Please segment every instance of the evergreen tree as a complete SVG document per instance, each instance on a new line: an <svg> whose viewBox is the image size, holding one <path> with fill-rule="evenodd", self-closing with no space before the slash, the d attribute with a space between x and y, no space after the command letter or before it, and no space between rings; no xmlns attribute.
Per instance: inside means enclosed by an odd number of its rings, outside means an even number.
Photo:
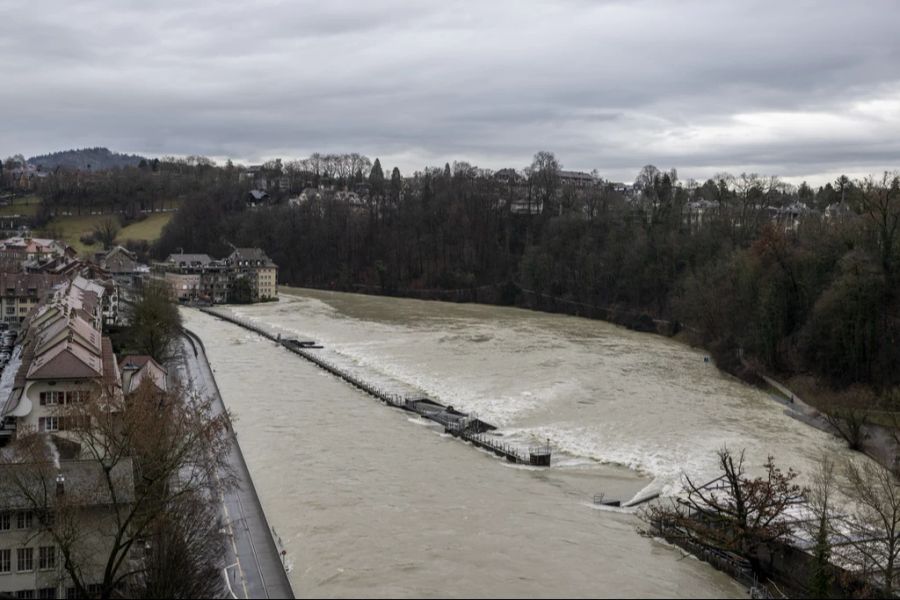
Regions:
<svg viewBox="0 0 900 600"><path fill-rule="evenodd" d="M397 167L394 167L392 172L390 185L391 199L395 204L399 203L403 185L401 173Z"/></svg>
<svg viewBox="0 0 900 600"><path fill-rule="evenodd" d="M379 159L376 158L373 165L368 179L370 186L372 195L380 196L384 195L385 178Z"/></svg>

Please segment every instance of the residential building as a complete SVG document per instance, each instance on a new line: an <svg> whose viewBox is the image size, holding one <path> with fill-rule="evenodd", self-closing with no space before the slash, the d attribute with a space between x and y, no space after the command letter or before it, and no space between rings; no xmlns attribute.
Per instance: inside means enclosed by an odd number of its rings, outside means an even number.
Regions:
<svg viewBox="0 0 900 600"><path fill-rule="evenodd" d="M27 261L42 261L60 257L70 253L68 248L64 243L57 240L49 239L22 237L17 236L0 241L0 259L11 258L22 262Z"/></svg>
<svg viewBox="0 0 900 600"><path fill-rule="evenodd" d="M244 279L250 281L251 302L271 300L277 299L277 274L278 268L265 253L264 251L258 248L235 248L231 255L224 261L230 268L232 279L232 287L235 280Z"/></svg>
<svg viewBox="0 0 900 600"><path fill-rule="evenodd" d="M253 189L248 193L247 200L247 204L252 207L267 205L270 200L270 195L265 190Z"/></svg>
<svg viewBox="0 0 900 600"><path fill-rule="evenodd" d="M139 288L142 280L149 272L149 268L138 261L134 253L121 246L115 246L104 254L98 257L97 264L105 271L121 286Z"/></svg>
<svg viewBox="0 0 900 600"><path fill-rule="evenodd" d="M59 461L58 467L45 468L26 463L0 465L0 593L21 598L76 598L76 591L65 569L65 555L48 527L63 529L66 523L76 523L79 534L66 541L66 551L78 565L83 582L88 580L91 592L102 582L110 547L117 532L116 508L125 509L134 501L133 463L130 458L119 460L110 470L108 479L100 461Z"/></svg>
<svg viewBox="0 0 900 600"><path fill-rule="evenodd" d="M500 183L511 185L520 185L525 183L525 177L523 176L514 169L510 168L503 168L495 172L493 176Z"/></svg>
<svg viewBox="0 0 900 600"><path fill-rule="evenodd" d="M21 346L6 367L17 369L8 397L0 399L0 417L4 422L4 428L0 432L8 436L15 431L27 430L50 433L65 438L66 423L58 415L58 407L90 397L121 394L121 378L110 340L102 335L103 314L101 300L93 286L73 282L56 291L52 299L38 308L25 322Z"/></svg>
<svg viewBox="0 0 900 600"><path fill-rule="evenodd" d="M127 395L135 392L144 381L148 380L160 391L168 390L167 370L157 363L152 357L145 355L130 355L122 358L119 365L119 369L122 377L122 385L123 393Z"/></svg>
<svg viewBox="0 0 900 600"><path fill-rule="evenodd" d="M710 216L718 213L720 209L720 203L716 201L701 199L685 203L682 209L682 222L689 228L691 232L695 232L702 228L705 221L709 220Z"/></svg>
<svg viewBox="0 0 900 600"><path fill-rule="evenodd" d="M169 286L173 299L180 302L198 302L223 303L228 301L229 286L231 278L228 267L224 261L216 260L205 254L172 254L162 263L154 264L155 278L163 281Z"/></svg>
<svg viewBox="0 0 900 600"><path fill-rule="evenodd" d="M17 327L25 318L52 290L56 286L65 281L65 277L61 275L38 274L28 273L0 273L0 319L10 327Z"/></svg>
<svg viewBox="0 0 900 600"><path fill-rule="evenodd" d="M540 215L543 211L543 201L539 199L515 198L509 205L509 209L511 213L519 215Z"/></svg>
<svg viewBox="0 0 900 600"><path fill-rule="evenodd" d="M0 235L13 236L27 236L28 234L33 217L29 215L5 215L0 218Z"/></svg>
<svg viewBox="0 0 900 600"><path fill-rule="evenodd" d="M72 281L72 285L84 292L88 292L94 295L100 302L102 322L103 325L119 323L119 286L111 279L98 280L94 279L90 279L80 276L76 276Z"/></svg>
<svg viewBox="0 0 900 600"><path fill-rule="evenodd" d="M21 270L30 273L38 273L56 275L68 277L84 269L85 263L66 254L58 257L50 258L27 260L20 263Z"/></svg>
<svg viewBox="0 0 900 600"><path fill-rule="evenodd" d="M576 171L571 171L561 170L559 173L559 179L561 184L581 188L589 187L594 185L599 181L596 177L588 173Z"/></svg>
<svg viewBox="0 0 900 600"><path fill-rule="evenodd" d="M213 303L266 301L277 298L277 267L260 248L235 248L231 255L221 261L204 254L172 254L164 261L153 266L153 278L167 284L174 300L181 302L204 302Z"/></svg>
<svg viewBox="0 0 900 600"><path fill-rule="evenodd" d="M64 568L62 549L50 530L68 518L77 524L79 535L64 548L77 563L83 580L102 582L107 554L120 525L117 513L134 501L133 466L129 458L117 460L109 471L82 447L72 429L76 416L62 414L61 408L93 398L122 398L122 378L110 340L102 335L107 284L78 277L55 288L47 300L29 313L7 369L13 369L14 379L0 388L0 446L12 436L35 431L58 459L53 463L0 463L0 592L25 597L74 597L75 590ZM129 385L138 385L145 377L158 382L160 366L145 359L137 370L129 367Z"/></svg>
<svg viewBox="0 0 900 600"><path fill-rule="evenodd" d="M178 273L166 272L164 276L165 282L169 287L173 300L183 303L188 302L194 302L202 299L200 290L201 286L201 275L198 273Z"/></svg>

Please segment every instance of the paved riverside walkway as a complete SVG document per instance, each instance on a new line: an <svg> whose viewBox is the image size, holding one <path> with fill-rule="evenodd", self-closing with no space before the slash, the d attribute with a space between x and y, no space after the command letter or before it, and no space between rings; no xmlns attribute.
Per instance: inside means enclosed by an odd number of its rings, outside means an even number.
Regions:
<svg viewBox="0 0 900 600"><path fill-rule="evenodd" d="M224 493L222 499L222 513L228 537L227 552L224 565L232 597L245 599L254 598L295 598L280 555L240 448L235 437L230 453L229 463L237 479L238 487ZM185 383L202 396L212 397L217 415L226 410L207 359L203 345L199 338L188 333L191 338L181 337L181 374Z"/></svg>

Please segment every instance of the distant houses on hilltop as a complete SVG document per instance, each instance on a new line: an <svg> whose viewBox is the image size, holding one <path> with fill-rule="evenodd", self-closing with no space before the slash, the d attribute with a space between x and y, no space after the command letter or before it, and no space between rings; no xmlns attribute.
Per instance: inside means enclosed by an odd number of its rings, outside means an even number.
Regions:
<svg viewBox="0 0 900 600"><path fill-rule="evenodd" d="M504 168L492 172L473 168L463 175L495 184L493 191L484 196L491 199L492 207L522 218L532 218L542 215L558 216L569 215L592 220L600 204L615 200L644 208L648 219L665 199L660 197L645 184L616 183L602 179L596 173L561 169L556 171L549 195L541 188L542 184L531 179L527 170ZM306 172L284 173L256 165L241 169L240 179L253 186L246 196L247 207L257 211L281 204L294 208L307 207L321 215L329 205L339 205L354 213L382 212L390 205L386 197L377 197L364 177L338 180L325 176L318 177ZM774 198L764 194L753 203L741 208L790 230L796 229L805 218L822 216L827 219L853 218L855 212L845 203L833 204L822 210L816 210L789 194L776 194ZM706 197L696 188L686 188L677 183L669 186L670 200L685 192L678 204L683 224L691 230L698 230L712 217L730 209L728 203ZM404 179L400 197L425 181L422 172ZM428 169L424 175L440 176L440 169ZM320 183L314 186L311 178ZM744 216L734 216L738 221Z"/></svg>

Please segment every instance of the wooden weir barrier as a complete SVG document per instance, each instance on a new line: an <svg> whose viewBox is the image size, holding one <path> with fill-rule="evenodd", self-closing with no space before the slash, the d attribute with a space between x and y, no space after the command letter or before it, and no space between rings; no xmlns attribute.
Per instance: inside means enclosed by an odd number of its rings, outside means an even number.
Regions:
<svg viewBox="0 0 900 600"><path fill-rule="evenodd" d="M393 407L416 414L442 425L446 433L505 459L510 463L542 467L550 467L552 453L549 442L543 446L533 446L525 450L503 442L485 433L497 429L493 425L427 398L407 398L375 386L316 354L313 350L323 348L313 342L301 342L291 339L285 339L247 320L223 314L206 307L197 307L200 311L247 329L275 342L292 353L296 354L359 389Z"/></svg>

